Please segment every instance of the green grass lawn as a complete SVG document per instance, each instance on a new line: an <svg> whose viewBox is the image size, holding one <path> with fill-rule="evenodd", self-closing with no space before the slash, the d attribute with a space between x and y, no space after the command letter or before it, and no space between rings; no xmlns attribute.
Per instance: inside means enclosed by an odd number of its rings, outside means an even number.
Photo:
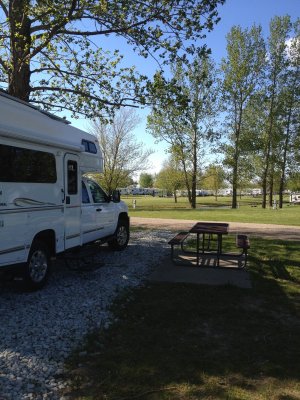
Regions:
<svg viewBox="0 0 300 400"><path fill-rule="evenodd" d="M156 218L168 218L194 220L215 221L261 223L300 226L300 205L291 205L286 201L282 209L274 209L272 208L262 209L261 204L261 198L246 197L242 197L239 202L239 209L230 209L231 197L220 197L217 202L213 197L197 197L197 208L193 210L189 206L187 198L179 198L176 204L172 198L164 198L145 196L135 197L121 197L128 204L130 216ZM133 210L133 200L136 199L136 208Z"/></svg>
<svg viewBox="0 0 300 400"><path fill-rule="evenodd" d="M149 284L122 294L113 305L112 310L115 320L111 327L89 334L81 348L72 355L67 364L71 378L70 393L71 399L92 400L201 400L293 400L300 399L300 261L299 242L288 242L254 238L251 242L250 269L253 289L241 289L230 286L217 287L201 285L175 284Z"/></svg>

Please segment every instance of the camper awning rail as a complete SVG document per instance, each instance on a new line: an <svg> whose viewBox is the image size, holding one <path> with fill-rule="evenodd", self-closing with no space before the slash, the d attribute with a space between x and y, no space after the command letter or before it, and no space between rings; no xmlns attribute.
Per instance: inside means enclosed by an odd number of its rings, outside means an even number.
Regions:
<svg viewBox="0 0 300 400"><path fill-rule="evenodd" d="M8 127L0 123L0 136L5 137L9 139L13 139L20 140L32 143L36 143L40 144L59 148L66 149L77 152L83 152L85 149L83 145L79 145L77 146L73 144L68 144L65 140L60 142L56 136L54 141L47 140L47 139L33 134L32 132L24 130L16 129L12 130Z"/></svg>

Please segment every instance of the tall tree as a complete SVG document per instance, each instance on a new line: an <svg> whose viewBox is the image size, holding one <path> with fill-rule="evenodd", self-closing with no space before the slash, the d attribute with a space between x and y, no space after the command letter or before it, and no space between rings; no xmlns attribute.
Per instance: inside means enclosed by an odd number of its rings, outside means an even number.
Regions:
<svg viewBox="0 0 300 400"><path fill-rule="evenodd" d="M140 186L144 188L152 188L153 186L154 180L153 175L144 172L140 174L139 181Z"/></svg>
<svg viewBox="0 0 300 400"><path fill-rule="evenodd" d="M244 30L239 26L234 26L227 36L227 57L222 60L221 67L223 74L223 98L227 108L227 128L229 132L228 138L229 142L226 148L226 163L231 168L232 174L232 208L237 208L237 191L239 179L239 167L242 150L242 137L244 133L244 113L248 103L255 92L262 76L262 70L265 63L265 47L261 32L261 27L253 26L250 30L246 29Z"/></svg>
<svg viewBox="0 0 300 400"><path fill-rule="evenodd" d="M127 43L142 57L152 57L162 64L174 60L185 52L189 54L195 54L201 50L194 44L202 37L204 29L211 30L218 19L216 8L218 4L222 4L226 0L197 0L149 1L139 2L132 0L121 1L95 0L0 0L0 86L6 88L8 93L23 100L37 103L47 109L58 110L69 110L74 114L81 113L92 116L100 110L102 114L109 106L132 105L145 100L141 84L146 78L135 74L133 68L124 68L121 63L122 57L118 51L111 53L106 50L103 43L113 37L122 43Z"/></svg>
<svg viewBox="0 0 300 400"><path fill-rule="evenodd" d="M300 167L298 164L298 169L299 170L295 171L288 176L287 183L287 187L290 191L295 192L300 192Z"/></svg>
<svg viewBox="0 0 300 400"><path fill-rule="evenodd" d="M280 95L280 103L282 104L279 118L281 122L282 132L279 149L279 163L280 173L279 196L279 208L282 208L283 204L283 197L286 181L287 168L290 166L290 170L293 170L293 164L297 162L296 160L295 153L300 151L297 145L297 141L300 137L300 88L299 84L300 80L300 18L293 25L293 36L290 40L288 47L288 61L289 65L287 70L283 77L285 85Z"/></svg>
<svg viewBox="0 0 300 400"><path fill-rule="evenodd" d="M140 121L133 109L121 109L115 115L112 123L107 124L100 119L95 120L91 125L90 132L98 138L100 146L102 150L104 161L104 172L100 178L102 186L110 193L118 187L127 186L128 179L136 173L145 169L148 167L148 158L153 152L151 149L147 150L142 142L137 142L133 133L133 131Z"/></svg>
<svg viewBox="0 0 300 400"><path fill-rule="evenodd" d="M173 72L173 77L170 81L166 82L161 76L157 75L157 89L155 93L156 102L151 114L148 118L148 128L154 137L160 140L165 140L170 146L170 151L177 160L180 161L184 174L186 187L190 204L192 208L196 208L196 194L197 182L199 174L201 153L208 140L212 139L217 95L214 83L214 67L212 61L205 55L198 57L186 68L181 64L177 64Z"/></svg>
<svg viewBox="0 0 300 400"><path fill-rule="evenodd" d="M270 205L272 205L273 185L273 179L275 168L276 151L279 143L278 126L278 122L280 107L280 97L279 95L282 90L283 81L283 77L288 67L288 58L287 49L288 35L291 28L291 23L289 15L284 17L276 17L271 20L270 25L270 34L268 40L268 57L265 88L266 120L264 135L263 160L263 171L262 178L263 196L262 207L266 209L268 187L269 185L269 199Z"/></svg>
<svg viewBox="0 0 300 400"><path fill-rule="evenodd" d="M179 163L174 158L170 157L164 164L162 168L156 177L155 182L155 187L162 189L166 189L168 194L173 194L175 203L177 203L177 190L184 188L184 176L183 172L180 167Z"/></svg>
<svg viewBox="0 0 300 400"><path fill-rule="evenodd" d="M226 175L224 170L220 165L216 164L210 164L206 169L204 173L203 180L203 188L211 190L214 192L215 199L217 202L218 197L218 193L220 189L224 187L225 175Z"/></svg>

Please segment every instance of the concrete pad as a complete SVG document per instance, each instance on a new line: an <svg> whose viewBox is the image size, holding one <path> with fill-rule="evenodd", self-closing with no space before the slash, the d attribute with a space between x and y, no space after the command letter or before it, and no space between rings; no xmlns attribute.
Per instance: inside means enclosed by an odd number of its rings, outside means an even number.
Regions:
<svg viewBox="0 0 300 400"><path fill-rule="evenodd" d="M150 275L148 279L153 282L190 283L194 284L213 285L217 286L229 284L235 286L248 289L252 288L249 271L248 270L231 267L220 267L192 266L182 266L174 264L171 259L168 257L163 259L158 268Z"/></svg>

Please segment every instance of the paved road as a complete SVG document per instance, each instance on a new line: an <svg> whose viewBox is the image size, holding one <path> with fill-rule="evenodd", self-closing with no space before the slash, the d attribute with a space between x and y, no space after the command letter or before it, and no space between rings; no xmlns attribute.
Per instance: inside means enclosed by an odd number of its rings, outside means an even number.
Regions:
<svg viewBox="0 0 300 400"><path fill-rule="evenodd" d="M300 226L291 226L267 224L238 223L235 222L229 222L229 231L232 233L244 233L253 236L261 236L269 238L275 238L285 240L291 240L300 241ZM184 230L188 230L196 221L190 220L168 219L131 217L131 225L134 227L157 228L177 231Z"/></svg>

